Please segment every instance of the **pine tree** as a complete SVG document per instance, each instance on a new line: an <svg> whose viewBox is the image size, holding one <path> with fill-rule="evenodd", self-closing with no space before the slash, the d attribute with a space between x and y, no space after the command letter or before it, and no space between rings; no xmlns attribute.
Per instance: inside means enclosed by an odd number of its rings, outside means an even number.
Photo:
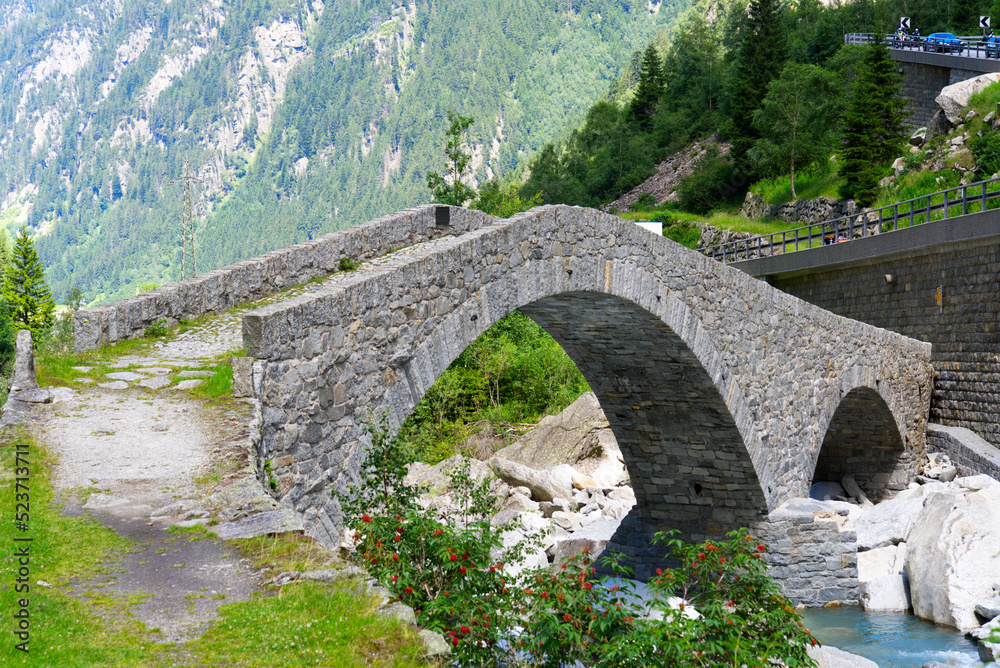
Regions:
<svg viewBox="0 0 1000 668"><path fill-rule="evenodd" d="M48 287L45 282L44 271L33 242L26 229L22 227L16 237L5 272L1 296L6 300L10 313L11 323L17 328L30 329L34 341L53 325L55 305Z"/></svg>
<svg viewBox="0 0 1000 668"><path fill-rule="evenodd" d="M664 76L662 62L654 45L650 44L644 53L640 68L640 73L638 86L629 107L630 116L636 121L641 128L648 130L651 118L663 94L664 88Z"/></svg>
<svg viewBox="0 0 1000 668"><path fill-rule="evenodd" d="M760 108L770 82L780 75L787 57L785 35L779 12L779 0L753 0L749 6L736 65L736 73L730 93L732 154L735 161L741 163L760 135L753 125L754 113Z"/></svg>
<svg viewBox="0 0 1000 668"><path fill-rule="evenodd" d="M906 115L903 109L905 102L900 97L901 78L896 70L888 49L880 38L866 46L862 64L856 77L851 101L843 120L840 174L846 179L840 193L843 197L855 199L862 207L873 203L877 196L878 182L887 164L900 154L905 138L904 120Z"/></svg>
<svg viewBox="0 0 1000 668"><path fill-rule="evenodd" d="M474 121L474 117L465 117L449 111L447 115L451 124L446 133L447 142L444 150L448 161L448 170L443 178L436 172L427 172L427 186L432 192L435 202L462 207L476 195L476 190L463 181L472 177L467 173L472 156L466 151L466 133Z"/></svg>

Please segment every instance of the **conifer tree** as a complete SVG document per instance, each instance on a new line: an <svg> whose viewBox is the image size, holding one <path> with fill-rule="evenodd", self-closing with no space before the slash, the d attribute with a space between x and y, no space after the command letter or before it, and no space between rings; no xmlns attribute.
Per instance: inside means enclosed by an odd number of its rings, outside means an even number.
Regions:
<svg viewBox="0 0 1000 668"><path fill-rule="evenodd" d="M741 162L759 137L759 133L753 126L754 113L760 108L770 82L780 75L787 57L785 34L779 13L780 9L778 0L752 0L744 23L735 74L730 92L732 156L737 163Z"/></svg>
<svg viewBox="0 0 1000 668"><path fill-rule="evenodd" d="M651 118L664 91L664 76L662 62L654 45L650 44L645 51L640 67L640 74L638 86L629 107L630 116L636 121L641 128L648 129Z"/></svg>
<svg viewBox="0 0 1000 668"><path fill-rule="evenodd" d="M448 162L448 169L444 177L433 171L427 173L427 187L431 190L435 202L462 207L477 194L475 189L463 182L472 176L467 173L472 157L466 150L466 136L468 129L474 122L474 117L464 117L451 111L447 114L450 126L446 133L447 140L444 151Z"/></svg>
<svg viewBox="0 0 1000 668"><path fill-rule="evenodd" d="M896 70L887 47L879 37L865 47L864 57L854 84L853 94L843 121L840 173L846 180L840 192L843 197L855 199L862 207L871 204L877 197L878 181L887 164L900 154L905 138L904 120L906 115L903 109L905 103L900 97L901 78Z"/></svg>
<svg viewBox="0 0 1000 668"><path fill-rule="evenodd" d="M44 271L33 242L26 229L22 227L15 238L14 245L7 263L2 290L2 298L6 300L13 326L30 330L34 341L53 325L55 305L48 287L45 282Z"/></svg>

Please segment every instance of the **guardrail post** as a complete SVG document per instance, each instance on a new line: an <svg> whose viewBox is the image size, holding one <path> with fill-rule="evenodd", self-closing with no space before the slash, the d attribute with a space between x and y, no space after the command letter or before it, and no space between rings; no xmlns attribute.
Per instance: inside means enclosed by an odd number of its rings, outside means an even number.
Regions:
<svg viewBox="0 0 1000 668"><path fill-rule="evenodd" d="M962 207L963 215L967 215L968 212L967 207L968 207L967 186L962 186Z"/></svg>
<svg viewBox="0 0 1000 668"><path fill-rule="evenodd" d="M948 201L948 190L943 191L944 201L944 218L947 219L949 214L948 207L949 206Z"/></svg>

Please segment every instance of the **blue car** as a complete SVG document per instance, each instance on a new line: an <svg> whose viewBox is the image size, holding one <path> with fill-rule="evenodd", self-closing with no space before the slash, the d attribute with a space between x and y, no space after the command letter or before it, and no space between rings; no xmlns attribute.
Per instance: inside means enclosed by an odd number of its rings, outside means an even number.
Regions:
<svg viewBox="0 0 1000 668"><path fill-rule="evenodd" d="M984 41L986 57L991 58L996 58L1000 57L1000 37L992 36Z"/></svg>
<svg viewBox="0 0 1000 668"><path fill-rule="evenodd" d="M922 47L924 51L933 51L943 53L955 53L960 54L964 49L965 44L952 33L939 32L928 35L923 41Z"/></svg>

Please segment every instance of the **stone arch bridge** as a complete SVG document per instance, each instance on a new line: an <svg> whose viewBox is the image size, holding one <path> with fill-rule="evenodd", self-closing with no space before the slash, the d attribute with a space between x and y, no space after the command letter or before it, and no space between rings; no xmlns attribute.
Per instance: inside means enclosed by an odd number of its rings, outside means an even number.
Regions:
<svg viewBox="0 0 1000 668"><path fill-rule="evenodd" d="M250 312L243 320L244 343L255 362L254 385L262 403L262 458L272 461L282 496L303 513L312 534L326 544L336 544L339 520L329 489L354 484L366 444L361 421L372 411L388 410L392 424L399 426L446 367L491 324L518 308L549 332L576 363L600 401L620 445L638 501L612 541L612 547L638 556L653 531L677 527L689 538L703 538L755 523L790 498L808 496L810 480L855 475L872 498L907 485L925 448L924 433L931 391L930 345L827 312L619 218L589 209L550 205L504 220L457 208L423 207L373 221L366 232L373 239L399 229L437 226L454 232L381 257L356 272L338 274L316 292Z"/></svg>

